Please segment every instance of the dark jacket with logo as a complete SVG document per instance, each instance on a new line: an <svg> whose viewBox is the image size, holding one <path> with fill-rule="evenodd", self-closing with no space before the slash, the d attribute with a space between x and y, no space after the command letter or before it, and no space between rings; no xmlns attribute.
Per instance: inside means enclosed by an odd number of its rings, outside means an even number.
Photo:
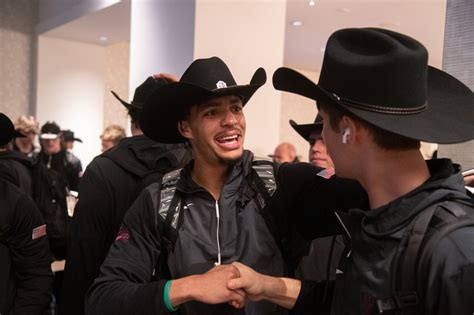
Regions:
<svg viewBox="0 0 474 315"><path fill-rule="evenodd" d="M163 173L182 167L190 160L189 154L182 145L166 145L155 142L144 136L135 136L123 140L115 147L94 159L88 166L81 180L79 191L79 200L75 208L74 215L70 224L68 242L67 246L68 250L65 268L63 310L65 314L84 314L84 300L87 290L99 273L99 269L107 254L110 246L113 242L126 212L137 196L141 179L117 164L111 159L119 155L126 155L128 163L132 169L136 165L151 171L158 170Z"/></svg>
<svg viewBox="0 0 474 315"><path fill-rule="evenodd" d="M392 266L398 246L408 226L417 214L431 205L448 200L457 200L469 202L459 167L445 159L428 161L431 176L429 180L414 190L382 207L366 212L355 209L350 212L354 222L350 231L352 238L352 253L345 271L337 280L332 310L332 314L377 314L375 300L392 297ZM441 240L433 253L429 270L424 270L427 279L424 306L426 314L474 314L474 226L456 229ZM314 292L320 289L312 284L304 282L296 307L308 302ZM319 306L313 305L315 312ZM474 215L474 209L470 212Z"/></svg>
<svg viewBox="0 0 474 315"><path fill-rule="evenodd" d="M0 314L41 314L49 304L53 276L51 271L49 246L45 231L42 227L43 223L40 213L33 201L25 194L12 184L0 178Z"/></svg>
<svg viewBox="0 0 474 315"><path fill-rule="evenodd" d="M258 211L253 196L257 193L251 190L247 177L250 173L253 156L249 151L245 151L242 160L234 165L217 201L204 189L196 184L191 177L192 163L182 170L176 187L184 205L181 215L184 219L178 235L173 253L169 253L168 262L172 278L179 278L194 274L201 274L211 269L218 260L219 246L221 251L222 264L228 264L238 260L262 273L277 276L286 276L285 264L278 246L263 218ZM91 314L168 314L163 302L163 289L165 280L152 281L153 269L159 265L161 236L157 228L158 217L160 184L153 184L146 189L130 208L124 220L123 226L101 269L101 274L90 288L86 302L86 310ZM327 180L315 174L322 170L308 164L283 164L279 169L276 178L278 187L272 197L273 203L287 212L290 225L292 219L302 216L305 211L313 213L308 215L314 218L326 217L331 203L321 202L329 208L318 209L312 200L336 197L332 200L336 206L345 206L337 192L324 196L327 191L324 187L332 186L338 179ZM266 301L254 302L248 301L244 310L236 310L226 304L207 305L194 301L180 306L178 314L285 314L286 311ZM354 192L353 197L348 203L359 204L363 192L356 183L345 181L344 187ZM220 232L217 240L217 220L216 211L220 212L219 221ZM329 227L320 233L326 233ZM319 233L307 233L314 236Z"/></svg>

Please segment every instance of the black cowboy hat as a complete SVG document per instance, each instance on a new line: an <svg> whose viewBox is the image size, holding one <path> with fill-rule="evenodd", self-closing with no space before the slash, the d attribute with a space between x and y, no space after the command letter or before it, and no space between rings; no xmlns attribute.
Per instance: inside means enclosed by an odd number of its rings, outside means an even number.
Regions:
<svg viewBox="0 0 474 315"><path fill-rule="evenodd" d="M12 139L22 137L27 137L18 131L16 131L12 122L5 114L1 113L0 114L0 146L2 146L8 144Z"/></svg>
<svg viewBox="0 0 474 315"><path fill-rule="evenodd" d="M332 34L328 40L318 85L296 71L286 68L280 68L274 73L273 84L276 89L298 94L332 106L340 106L361 119L390 132L423 141L437 143L457 143L466 141L474 138L474 100L472 91L457 79L442 71L427 65L428 54L424 46L416 40L405 35L384 29L369 28L357 29L353 28L339 30Z"/></svg>
<svg viewBox="0 0 474 315"><path fill-rule="evenodd" d="M134 109L132 108L138 109L142 109L145 102L155 89L170 82L166 79L162 78L155 78L150 76L140 85L135 89L133 100L129 103L120 98L114 91L110 91L117 100L118 100L129 110Z"/></svg>
<svg viewBox="0 0 474 315"><path fill-rule="evenodd" d="M83 142L80 138L76 138L74 132L70 130L63 130L62 132L62 136L64 140L64 141L68 142L72 142L76 141L81 143Z"/></svg>
<svg viewBox="0 0 474 315"><path fill-rule="evenodd" d="M309 142L310 140L310 136L312 132L317 132L321 133L322 132L323 124L322 119L320 115L317 115L315 119L314 123L308 124L297 124L294 120L290 120L289 122L292 128L307 141Z"/></svg>
<svg viewBox="0 0 474 315"><path fill-rule="evenodd" d="M186 140L179 132L177 128L178 121L182 119L184 115L190 106L201 103L212 98L229 95L241 96L244 106L258 88L266 82L266 75L263 68L259 68L254 74L249 84L245 85L237 85L230 71L225 63L219 57L212 57L207 59L197 59L191 64L182 76L180 81L168 84L157 89L153 93L148 99L144 107L140 120L140 125L143 132L150 138L163 143L176 143L185 142Z"/></svg>

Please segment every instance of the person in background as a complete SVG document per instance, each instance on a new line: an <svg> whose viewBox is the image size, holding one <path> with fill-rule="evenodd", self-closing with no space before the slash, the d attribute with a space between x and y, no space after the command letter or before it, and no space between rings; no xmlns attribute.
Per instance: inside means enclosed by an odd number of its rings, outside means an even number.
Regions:
<svg viewBox="0 0 474 315"><path fill-rule="evenodd" d="M10 177L3 176L9 173L2 170L7 167L0 163L0 314L42 314L49 307L53 276L51 270L51 256L45 227L40 212L31 198L17 187L15 182L10 182ZM10 119L0 112L0 152L17 135Z"/></svg>
<svg viewBox="0 0 474 315"><path fill-rule="evenodd" d="M293 144L287 142L283 142L278 145L275 149L273 154L268 156L272 158L274 162L279 163L289 162L290 163L299 162L299 160L297 156L296 149Z"/></svg>
<svg viewBox="0 0 474 315"><path fill-rule="evenodd" d="M119 143L122 139L126 137L126 134L124 128L119 125L113 124L108 126L107 126L101 136L100 135L102 149L100 150L103 152L113 147Z"/></svg>
<svg viewBox="0 0 474 315"><path fill-rule="evenodd" d="M38 159L49 168L61 174L69 190L76 191L78 190L80 177L83 167L74 162L71 155L61 148L61 128L54 122L46 122L41 128L40 142L41 146L41 150L38 155Z"/></svg>
<svg viewBox="0 0 474 315"><path fill-rule="evenodd" d="M336 275L336 269L338 265L345 246L342 236L331 236L314 239L311 244L308 255L302 258L295 275L299 279L312 280L316 281L329 280L334 280ZM334 165L327 151L322 135L323 124L321 116L317 115L313 123L307 124L298 124L292 120L288 121L295 131L309 143L309 150L308 159L311 164L326 169L327 176L334 174ZM319 202L315 199L315 203Z"/></svg>
<svg viewBox="0 0 474 315"><path fill-rule="evenodd" d="M74 143L75 142L83 143L83 142L80 138L76 138L73 131L69 130L63 130L61 133L61 144L62 148L66 151L67 158L73 165L74 168L80 170L80 176L82 176L82 164L79 158L73 153Z"/></svg>
<svg viewBox="0 0 474 315"><path fill-rule="evenodd" d="M39 148L35 146L36 135L37 136L39 132L39 124L33 116L22 115L14 122L15 130L26 137L15 137L13 142L12 147L14 151L18 151L24 154L30 158L35 158L39 151Z"/></svg>
<svg viewBox="0 0 474 315"><path fill-rule="evenodd" d="M143 104L150 94L157 88L169 82L161 78L149 77L141 85L136 88L133 100L129 102L122 100L114 91L113 94L127 110L130 118L132 137L124 138L125 133L121 127L114 125L107 128L102 137L103 142L119 142L114 147L107 150L93 160L88 166L81 181L79 192L79 197L70 226L68 237L68 249L65 269L64 288L64 303L61 312L69 315L84 314L84 300L87 290L99 273L99 269L107 254L110 246L116 237L123 218L129 207L133 203L140 191L153 181L160 181L163 174L186 164L191 157L184 145L169 145L156 142L143 135L139 121Z"/></svg>

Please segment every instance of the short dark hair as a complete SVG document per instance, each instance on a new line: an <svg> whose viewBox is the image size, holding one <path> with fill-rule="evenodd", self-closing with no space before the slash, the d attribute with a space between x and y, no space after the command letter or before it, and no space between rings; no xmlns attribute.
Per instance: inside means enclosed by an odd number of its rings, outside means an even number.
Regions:
<svg viewBox="0 0 474 315"><path fill-rule="evenodd" d="M134 107L129 107L128 114L130 116L131 122L135 127L140 128L140 124L139 123L142 111L142 109Z"/></svg>
<svg viewBox="0 0 474 315"><path fill-rule="evenodd" d="M405 150L420 149L420 141L415 139L410 138L387 131L359 118L342 107L335 105L329 105L319 102L317 103L318 109L322 109L329 115L329 123L332 130L337 131L340 122L343 116L348 116L368 130L374 142L383 149L390 150Z"/></svg>

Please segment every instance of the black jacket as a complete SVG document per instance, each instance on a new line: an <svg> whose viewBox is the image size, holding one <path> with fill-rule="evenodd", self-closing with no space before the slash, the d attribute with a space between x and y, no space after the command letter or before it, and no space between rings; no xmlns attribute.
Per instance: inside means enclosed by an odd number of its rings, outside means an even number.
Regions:
<svg viewBox="0 0 474 315"><path fill-rule="evenodd" d="M39 211L31 199L12 184L0 178L0 314L41 314L49 304L53 277L50 265L51 261L48 241L43 228L43 222Z"/></svg>
<svg viewBox="0 0 474 315"><path fill-rule="evenodd" d="M31 197L33 192L33 184L31 172L32 164L32 160L25 155L17 151L8 151L4 152L0 152L0 163L3 167L0 170L0 177L4 178L13 183L17 186L24 192Z"/></svg>
<svg viewBox="0 0 474 315"><path fill-rule="evenodd" d="M333 314L376 314L375 300L392 296L391 270L397 248L406 229L414 217L429 206L447 200L462 200L469 202L459 168L446 159L427 161L432 177L420 187L380 208L366 212L355 209L349 213L358 224L352 224L352 253L345 271L336 282L332 311ZM474 226L459 229L449 234L440 241L432 256L431 265L427 272L427 279L424 305L426 314L473 314L474 310L473 290L474 286ZM317 298L320 287L304 282L296 307L306 303L312 296ZM315 311L319 306L313 305Z"/></svg>
<svg viewBox="0 0 474 315"><path fill-rule="evenodd" d="M182 214L183 220L173 252L167 260L173 278L179 278L193 274L199 274L211 269L218 258L216 206L220 212L220 228L219 241L223 265L238 261L250 266L260 272L275 276L282 276L286 274L281 253L264 220L257 210L256 202L251 197L249 183L246 179L251 169L252 153L245 151L243 159L234 165L222 191L220 199L216 201L206 190L196 184L191 177L192 163L183 170L176 187L181 196L184 207ZM161 236L157 228L158 196L160 192L160 184L155 184L148 187L133 204L125 217L122 229L113 245L101 269L101 274L90 288L86 302L86 309L89 314L168 314L162 299L165 280L152 281L152 274L160 259L160 246ZM272 198L273 202L287 213L289 218L288 223L307 212L309 216L315 218L332 216L325 213L320 215L318 210L325 212L343 205L341 195L345 193L333 191L330 186L340 181L334 178L327 180L315 174L322 170L307 164L284 164L280 168L276 177L278 187ZM193 301L180 306L179 314L286 314L284 310L265 301L255 302L247 302L245 310L235 310L226 304L214 305L207 305ZM354 192L355 197L346 203L359 205L365 195L358 184L344 180L342 186ZM307 231L307 235L318 235L332 232L329 227L323 231L315 232ZM317 208L313 202L321 198L321 209ZM334 201L332 205L323 198L330 198ZM327 191L327 188L334 193L324 195ZM334 219L328 225L336 226Z"/></svg>
<svg viewBox="0 0 474 315"><path fill-rule="evenodd" d="M99 269L107 254L110 246L113 242L126 212L139 193L138 188L141 179L128 171L112 160L120 155L132 169L139 167L164 173L183 166L190 160L189 154L182 145L164 145L153 141L144 136L137 136L124 139L115 147L94 159L88 166L81 180L79 191L79 197L69 229L66 262L64 280L64 314L84 314L84 298L87 290L99 273Z"/></svg>
<svg viewBox="0 0 474 315"><path fill-rule="evenodd" d="M48 167L60 174L63 178L69 190L77 191L78 189L80 177L82 170L82 166L75 161L70 153L62 149L59 153L51 155L46 154L42 151L38 154L37 159Z"/></svg>

